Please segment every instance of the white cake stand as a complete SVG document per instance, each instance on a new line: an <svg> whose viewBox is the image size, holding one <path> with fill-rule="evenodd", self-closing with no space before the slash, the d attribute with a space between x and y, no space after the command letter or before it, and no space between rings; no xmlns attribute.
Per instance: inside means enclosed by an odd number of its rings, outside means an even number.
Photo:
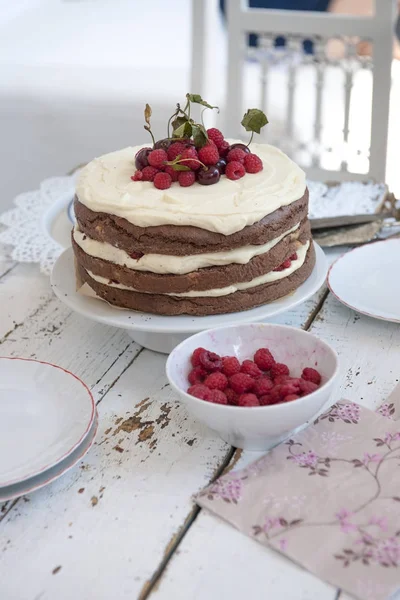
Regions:
<svg viewBox="0 0 400 600"><path fill-rule="evenodd" d="M316 264L311 275L294 293L283 298L256 308L240 312L219 315L198 317L189 315L177 316L163 316L147 313L116 308L101 300L84 296L76 291L73 250L69 248L60 256L54 266L51 277L52 288L57 297L70 308L85 317L106 325L125 329L132 339L140 345L157 352L168 353L179 343L193 333L219 326L230 325L248 322L255 322L264 321L283 312L287 311L302 303L320 289L326 279L328 266L324 253L318 245L314 244L316 252Z"/></svg>

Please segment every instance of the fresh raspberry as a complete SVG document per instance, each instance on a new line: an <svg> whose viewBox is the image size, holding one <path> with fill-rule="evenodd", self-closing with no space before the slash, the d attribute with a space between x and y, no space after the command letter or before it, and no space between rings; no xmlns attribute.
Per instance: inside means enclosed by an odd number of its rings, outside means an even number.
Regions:
<svg viewBox="0 0 400 600"><path fill-rule="evenodd" d="M212 403L221 404L225 405L229 403L226 396L222 391L217 389L214 389L210 391L210 397L208 401Z"/></svg>
<svg viewBox="0 0 400 600"><path fill-rule="evenodd" d="M180 186L183 187L190 187L195 181L196 177L194 172L192 171L180 171L178 175L178 181Z"/></svg>
<svg viewBox="0 0 400 600"><path fill-rule="evenodd" d="M274 385L281 385L287 383L289 379L290 381L290 376L288 375L280 375L274 378Z"/></svg>
<svg viewBox="0 0 400 600"><path fill-rule="evenodd" d="M279 402L279 398L278 400L275 396L269 393L259 397L259 404L262 406L266 406L275 404Z"/></svg>
<svg viewBox="0 0 400 600"><path fill-rule="evenodd" d="M200 364L204 367L207 371L212 372L221 370L222 366L222 361L221 357L217 354L209 351L205 351L199 355Z"/></svg>
<svg viewBox="0 0 400 600"><path fill-rule="evenodd" d="M207 372L201 366L197 366L190 372L188 376L188 380L191 385L200 384L202 384L207 375Z"/></svg>
<svg viewBox="0 0 400 600"><path fill-rule="evenodd" d="M262 372L259 368L253 361L249 360L244 360L241 367L241 372L249 375L255 379L261 376Z"/></svg>
<svg viewBox="0 0 400 600"><path fill-rule="evenodd" d="M225 389L224 392L228 400L228 404L233 405L237 405L238 399L239 397L237 393L232 389L228 387L228 388Z"/></svg>
<svg viewBox="0 0 400 600"><path fill-rule="evenodd" d="M288 376L285 382L283 383L293 387L296 389L296 393L299 393L300 389L301 382L304 381L300 378L295 378Z"/></svg>
<svg viewBox="0 0 400 600"><path fill-rule="evenodd" d="M174 182L178 181L178 171L174 170L172 166L168 165L167 165L164 170L164 172L169 174L171 178L172 182Z"/></svg>
<svg viewBox="0 0 400 600"><path fill-rule="evenodd" d="M259 406L259 401L255 394L248 393L248 394L241 394L238 400L238 406L246 407L250 407Z"/></svg>
<svg viewBox="0 0 400 600"><path fill-rule="evenodd" d="M194 366L192 367L201 366L200 360L200 356L203 352L207 352L205 348L201 347L199 347L194 350L191 356L191 364Z"/></svg>
<svg viewBox="0 0 400 600"><path fill-rule="evenodd" d="M215 389L224 390L228 385L228 380L226 376L222 373L217 371L218 372L213 372L205 378L204 384L210 389Z"/></svg>
<svg viewBox="0 0 400 600"><path fill-rule="evenodd" d="M219 150L219 154L221 158L226 158L227 155L230 149L230 144L226 141L224 140L220 145L218 148Z"/></svg>
<svg viewBox="0 0 400 600"><path fill-rule="evenodd" d="M244 176L245 174L245 170L243 164L237 161L233 161L229 163L228 163L226 167L225 174L229 179L233 180L237 180Z"/></svg>
<svg viewBox="0 0 400 600"><path fill-rule="evenodd" d="M217 147L211 143L204 146L198 150L198 154L199 160L203 162L206 165L214 165L219 159L219 153Z"/></svg>
<svg viewBox="0 0 400 600"><path fill-rule="evenodd" d="M171 186L172 180L171 176L168 173L160 172L155 175L153 183L156 188L162 190L167 189Z"/></svg>
<svg viewBox="0 0 400 600"><path fill-rule="evenodd" d="M181 154L185 150L186 146L187 145L181 142L173 142L169 147L167 151L167 156L169 161L174 161L177 156Z"/></svg>
<svg viewBox="0 0 400 600"><path fill-rule="evenodd" d="M266 348L259 348L254 355L254 361L258 367L262 370L266 371L270 370L273 365L275 364L275 360L272 355L270 351Z"/></svg>
<svg viewBox="0 0 400 600"><path fill-rule="evenodd" d="M292 259L288 258L280 265L274 269L272 270L275 272L279 272L284 270L290 267L291 265L291 260Z"/></svg>
<svg viewBox="0 0 400 600"><path fill-rule="evenodd" d="M280 391L282 386L280 385L275 385L275 386L269 393L269 403L271 404L275 404L281 401L281 395Z"/></svg>
<svg viewBox="0 0 400 600"><path fill-rule="evenodd" d="M289 259L289 260L293 261L298 260L298 256L296 252L290 256Z"/></svg>
<svg viewBox="0 0 400 600"><path fill-rule="evenodd" d="M228 377L240 372L240 363L238 359L236 357L232 356L226 356L222 358L223 365L222 368L222 373L223 373Z"/></svg>
<svg viewBox="0 0 400 600"><path fill-rule="evenodd" d="M216 128L211 128L207 130L207 132L208 138L214 142L218 149L219 147L220 149L221 144L225 141L222 132Z"/></svg>
<svg viewBox="0 0 400 600"><path fill-rule="evenodd" d="M284 398L289 395L296 394L300 392L300 390L299 386L297 386L289 382L290 383L286 383L281 386L280 391L281 398Z"/></svg>
<svg viewBox="0 0 400 600"><path fill-rule="evenodd" d="M209 400L211 396L211 391L205 386L201 384L195 384L187 389L187 393L197 398L204 400Z"/></svg>
<svg viewBox="0 0 400 600"><path fill-rule="evenodd" d="M141 170L137 170L134 174L135 175L131 176L132 181L141 181L143 178L143 172Z"/></svg>
<svg viewBox="0 0 400 600"><path fill-rule="evenodd" d="M243 165L246 155L245 151L239 148L235 148L231 150L230 150L227 155L227 161L230 162L238 162L242 164Z"/></svg>
<svg viewBox="0 0 400 600"><path fill-rule="evenodd" d="M264 376L256 380L253 391L258 397L260 397L266 394L269 394L274 385L273 383L268 377Z"/></svg>
<svg viewBox="0 0 400 600"><path fill-rule="evenodd" d="M300 398L301 397L296 394L289 394L283 398L282 402L287 403L285 402L290 402L296 400Z"/></svg>
<svg viewBox="0 0 400 600"><path fill-rule="evenodd" d="M321 377L320 373L316 370L312 368L304 368L304 369L301 376L305 381L309 381L314 383L318 385L321 383Z"/></svg>
<svg viewBox="0 0 400 600"><path fill-rule="evenodd" d="M263 165L262 161L257 155L250 153L245 155L244 160L244 166L247 173L252 173L254 174L259 172L263 169Z"/></svg>
<svg viewBox="0 0 400 600"><path fill-rule="evenodd" d="M196 150L193 146L189 146L182 152L181 157L181 164L189 167L193 171L197 170L202 166L198 160L198 155ZM194 159L196 160L189 160Z"/></svg>
<svg viewBox="0 0 400 600"><path fill-rule="evenodd" d="M232 389L238 394L242 394L249 391L253 389L254 383L254 379L248 375L244 373L237 373L229 378L229 384Z"/></svg>
<svg viewBox="0 0 400 600"><path fill-rule="evenodd" d="M159 171L159 170L152 166L148 166L143 168L142 173L143 177L142 178L143 181L147 181L151 182L154 181L155 176Z"/></svg>
<svg viewBox="0 0 400 600"><path fill-rule="evenodd" d="M270 371L271 373L271 377L274 379L280 375L289 375L289 369L286 364L280 363L275 363L272 367Z"/></svg>
<svg viewBox="0 0 400 600"><path fill-rule="evenodd" d="M166 151L162 149L158 149L151 151L148 156L148 161L150 165L159 169L164 167L164 163L168 160L168 157Z"/></svg>
<svg viewBox="0 0 400 600"><path fill-rule="evenodd" d="M313 392L317 389L318 389L318 385L314 382L308 381L301 379L299 384L300 390L303 396L307 395Z"/></svg>
<svg viewBox="0 0 400 600"><path fill-rule="evenodd" d="M144 255L144 253L140 252L133 252L129 254L130 257L135 260L140 260Z"/></svg>

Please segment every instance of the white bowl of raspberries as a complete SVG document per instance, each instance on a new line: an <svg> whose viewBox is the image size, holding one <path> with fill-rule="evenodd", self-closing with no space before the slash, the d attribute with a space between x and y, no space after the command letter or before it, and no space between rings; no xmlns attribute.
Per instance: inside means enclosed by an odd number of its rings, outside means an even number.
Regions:
<svg viewBox="0 0 400 600"><path fill-rule="evenodd" d="M338 355L327 343L310 333L292 327L270 324L245 324L207 330L186 339L171 352L167 361L166 370L169 382L189 411L197 419L218 433L223 440L238 448L257 451L266 450L286 439L291 432L305 425L329 401L338 378Z"/></svg>

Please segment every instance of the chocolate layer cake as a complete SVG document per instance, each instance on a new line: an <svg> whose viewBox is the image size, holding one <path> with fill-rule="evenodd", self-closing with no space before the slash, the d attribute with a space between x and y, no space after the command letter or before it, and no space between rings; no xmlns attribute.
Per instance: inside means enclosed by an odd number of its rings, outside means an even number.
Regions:
<svg viewBox="0 0 400 600"><path fill-rule="evenodd" d="M187 189L174 182L168 190L156 189L151 181L131 181L136 153L141 147L129 148L97 158L84 168L77 183L75 206L77 224L72 233L72 241L80 277L103 299L116 306L164 315L206 315L241 311L275 300L292 292L310 275L315 263L315 257L308 219L308 194L303 171L277 148L263 144L252 144L252 149L262 160L263 170L234 181L223 176L216 185L206 186L195 183Z"/></svg>

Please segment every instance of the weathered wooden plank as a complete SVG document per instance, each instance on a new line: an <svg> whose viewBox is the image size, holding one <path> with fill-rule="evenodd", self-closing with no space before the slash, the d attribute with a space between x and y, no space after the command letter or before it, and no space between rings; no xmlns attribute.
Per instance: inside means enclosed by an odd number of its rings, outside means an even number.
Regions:
<svg viewBox="0 0 400 600"><path fill-rule="evenodd" d="M342 396L371 408L375 409L388 395L400 378L399 364L400 358L400 329L397 324L381 321L364 316L349 309L340 303L330 294L322 309L316 318L311 328L312 332L325 340L337 350L341 363L342 375L337 397Z"/></svg>
<svg viewBox="0 0 400 600"><path fill-rule="evenodd" d="M11 269L15 267L17 263L11 259L7 257L7 256L2 247L0 245L0 280L6 274L11 271Z"/></svg>
<svg viewBox="0 0 400 600"><path fill-rule="evenodd" d="M48 278L39 273L38 267L25 264L19 264L15 266L10 265L4 272L3 277L0 278L0 305L1 309L0 326L0 344L3 337L9 335L24 322L27 317L35 313L40 307L45 305L53 296L50 286Z"/></svg>

